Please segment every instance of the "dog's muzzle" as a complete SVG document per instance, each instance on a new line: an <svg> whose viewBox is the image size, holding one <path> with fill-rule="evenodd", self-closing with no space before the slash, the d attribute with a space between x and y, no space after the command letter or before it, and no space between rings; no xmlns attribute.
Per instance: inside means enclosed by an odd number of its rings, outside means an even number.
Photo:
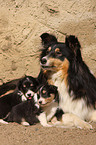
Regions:
<svg viewBox="0 0 96 145"><path fill-rule="evenodd" d="M25 95L27 99L31 99L34 94L34 92L30 90L29 89Z"/></svg>

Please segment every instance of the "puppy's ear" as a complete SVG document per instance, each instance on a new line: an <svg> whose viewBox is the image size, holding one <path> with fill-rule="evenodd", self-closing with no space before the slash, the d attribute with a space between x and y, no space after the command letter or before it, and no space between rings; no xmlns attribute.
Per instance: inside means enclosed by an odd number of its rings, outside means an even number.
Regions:
<svg viewBox="0 0 96 145"><path fill-rule="evenodd" d="M18 89L21 90L22 90L22 83L24 78L21 78L18 83Z"/></svg>
<svg viewBox="0 0 96 145"><path fill-rule="evenodd" d="M57 40L55 36L53 35L51 35L47 33L44 33L40 36L42 40L42 43L44 46L45 47L52 44L57 42Z"/></svg>
<svg viewBox="0 0 96 145"><path fill-rule="evenodd" d="M59 103L59 94L56 86L52 85L50 86L53 91L54 89L55 97L55 101Z"/></svg>
<svg viewBox="0 0 96 145"><path fill-rule="evenodd" d="M52 90L50 91L56 93L57 91L57 87L53 85L49 85L49 89Z"/></svg>
<svg viewBox="0 0 96 145"><path fill-rule="evenodd" d="M81 46L78 40L78 38L73 35L68 35L70 36L67 36L65 40L65 44L76 54L77 50L81 48Z"/></svg>

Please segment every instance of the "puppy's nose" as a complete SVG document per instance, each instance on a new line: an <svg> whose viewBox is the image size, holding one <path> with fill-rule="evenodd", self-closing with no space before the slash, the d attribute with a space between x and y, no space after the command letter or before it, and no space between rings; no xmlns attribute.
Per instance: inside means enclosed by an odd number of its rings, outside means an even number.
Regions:
<svg viewBox="0 0 96 145"><path fill-rule="evenodd" d="M31 93L27 94L29 96L27 97L31 97Z"/></svg>
<svg viewBox="0 0 96 145"><path fill-rule="evenodd" d="M39 101L39 104L42 104L42 101Z"/></svg>
<svg viewBox="0 0 96 145"><path fill-rule="evenodd" d="M47 60L46 58L42 58L41 61L42 64L46 64Z"/></svg>

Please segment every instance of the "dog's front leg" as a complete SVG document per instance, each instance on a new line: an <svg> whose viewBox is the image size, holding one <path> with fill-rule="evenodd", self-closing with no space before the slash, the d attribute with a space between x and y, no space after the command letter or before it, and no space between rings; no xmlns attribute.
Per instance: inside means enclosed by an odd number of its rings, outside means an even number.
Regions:
<svg viewBox="0 0 96 145"><path fill-rule="evenodd" d="M38 117L38 118L42 126L47 127L52 127L52 125L49 125L47 122L47 120L45 112L41 113Z"/></svg>
<svg viewBox="0 0 96 145"><path fill-rule="evenodd" d="M77 116L74 114L68 113L66 113L62 115L62 122L64 126L73 127L78 127L76 128L85 129L83 128L88 129L92 129L92 126L88 123L81 119Z"/></svg>

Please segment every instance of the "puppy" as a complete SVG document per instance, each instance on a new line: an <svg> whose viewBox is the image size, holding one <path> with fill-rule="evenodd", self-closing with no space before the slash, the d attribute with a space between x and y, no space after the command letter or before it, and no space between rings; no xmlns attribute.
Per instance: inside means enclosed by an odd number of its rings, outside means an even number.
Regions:
<svg viewBox="0 0 96 145"><path fill-rule="evenodd" d="M95 108L96 98L96 79L90 71L88 67L85 63L82 58L81 51L81 46L78 40L78 38L72 35L68 36L67 35L65 39L65 43L63 42L58 42L57 38L56 37L52 35L47 33L43 33L41 36L43 48L42 47L40 58L41 71L38 77L42 80L40 77L42 76L46 78L44 79L50 84L52 84L58 87L59 97L60 97L59 106L65 113L64 116L68 113L69 113L69 117L72 116L70 113L73 114L73 119L74 121L74 116L76 116L80 118L80 122L82 120L91 121L95 121L96 123L96 112ZM89 127L90 129L90 124Z"/></svg>
<svg viewBox="0 0 96 145"><path fill-rule="evenodd" d="M13 107L10 113L5 117L4 121L11 122L16 122L23 125L32 125L37 123L40 122L42 126L48 127L52 127L47 122L53 117L56 112L58 105L58 99L59 101L57 87L50 85L45 85L43 86L39 89L37 93L35 93L33 97L29 100L21 103Z"/></svg>
<svg viewBox="0 0 96 145"><path fill-rule="evenodd" d="M11 111L12 107L22 102L23 101L30 99L33 95L33 92L35 92L37 88L38 84L38 81L34 78L30 76L26 76L23 78L15 81L11 81L13 82L11 83L2 84L4 85L0 86L0 90L1 88L2 92L4 92L4 87L5 89L6 90L11 90L9 91L5 91L7 92L1 95L2 97L0 99L0 118L4 118L8 113L9 112ZM12 83L15 82L17 83ZM8 85L8 89L7 87ZM14 89L15 87L15 91ZM12 93L11 91L12 89Z"/></svg>

